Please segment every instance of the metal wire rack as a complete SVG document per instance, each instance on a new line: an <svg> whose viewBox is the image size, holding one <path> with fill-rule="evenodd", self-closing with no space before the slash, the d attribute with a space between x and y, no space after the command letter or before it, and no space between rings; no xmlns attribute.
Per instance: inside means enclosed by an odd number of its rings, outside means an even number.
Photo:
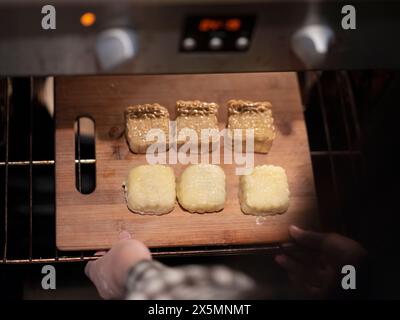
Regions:
<svg viewBox="0 0 400 320"><path fill-rule="evenodd" d="M76 262L94 259L93 252L59 252L55 245L55 239L54 150L54 122L52 118L53 111L42 99L44 79L32 78L0 78L0 259L0 263L9 264ZM340 170L350 165L351 179L356 180L362 157L359 147L361 132L355 101L347 72L314 73L300 74L302 86L306 122L310 141L311 153L320 212L325 212L321 217L321 227L345 231L340 217L344 214L343 187L347 182L340 181ZM243 254L280 250L278 245L259 246L221 246L157 249L153 250L154 256ZM95 163L95 159L79 159L75 160L78 165ZM314 84L308 90L306 83ZM327 93L327 88L333 92Z"/></svg>

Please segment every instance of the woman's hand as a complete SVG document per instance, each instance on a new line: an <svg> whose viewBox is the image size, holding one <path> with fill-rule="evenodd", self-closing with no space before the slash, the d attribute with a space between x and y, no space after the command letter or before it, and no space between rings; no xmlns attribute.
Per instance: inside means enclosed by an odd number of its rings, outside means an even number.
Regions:
<svg viewBox="0 0 400 320"><path fill-rule="evenodd" d="M119 241L115 243L111 249L107 252L99 252L95 255L102 255L98 260L88 262L85 268L85 273L95 285L101 297L105 299L120 299L124 297L125 281L129 269L142 260L151 260L151 254L147 247L141 242L132 238L128 232L124 231L119 235Z"/></svg>
<svg viewBox="0 0 400 320"><path fill-rule="evenodd" d="M320 233L301 229L295 226L290 226L289 231L290 235L294 241L293 246L289 249L284 249L284 253L276 256L275 261L286 270L291 281L298 287L312 297L321 298L325 296L340 284L341 267L348 264L356 266L360 264L362 260L367 254L366 250L357 242L344 236L334 233Z"/></svg>

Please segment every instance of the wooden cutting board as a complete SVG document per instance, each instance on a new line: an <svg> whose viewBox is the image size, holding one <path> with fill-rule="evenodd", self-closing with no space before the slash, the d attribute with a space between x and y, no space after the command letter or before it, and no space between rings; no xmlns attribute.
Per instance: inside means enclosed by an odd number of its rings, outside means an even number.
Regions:
<svg viewBox="0 0 400 320"><path fill-rule="evenodd" d="M199 246L204 245L263 244L281 242L288 239L287 227L291 224L308 225L315 220L316 200L308 142L301 104L296 73L254 73L250 74L177 75L149 76L56 77L56 240L59 250L84 250L109 248L116 240L120 231L126 230L151 247ZM236 165L222 165L227 177L227 200L223 211L210 214L194 214L186 212L178 204L171 213L161 216L143 216L129 212L124 201L122 184L131 168L146 161L145 155L135 155L129 151L124 135L115 138L115 133L124 129L124 109L132 104L157 102L169 108L171 119L175 119L175 103L177 99L190 100L197 99L216 102L221 105L219 116L220 126L224 128L227 118L226 100L232 99L267 100L272 103L277 133L271 152L267 155L256 154L255 164L272 164L282 166L287 172L291 194L289 210L285 214L268 217L261 222L254 216L245 215L241 212L238 199L238 177L235 173ZM87 196L78 192L75 186L75 170L74 121L82 114L94 118L96 129L96 190ZM185 165L173 165L176 176L180 175Z"/></svg>

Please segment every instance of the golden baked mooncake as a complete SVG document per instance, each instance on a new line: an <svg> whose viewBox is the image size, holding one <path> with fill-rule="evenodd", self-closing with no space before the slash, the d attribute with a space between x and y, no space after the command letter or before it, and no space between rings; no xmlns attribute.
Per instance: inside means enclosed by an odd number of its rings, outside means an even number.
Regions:
<svg viewBox="0 0 400 320"><path fill-rule="evenodd" d="M147 149L151 144L156 143L163 146L166 150L168 149L169 125L169 113L166 108L156 103L152 104L145 104L130 106L125 111L125 115L126 127L125 134L131 151L135 153L146 153ZM147 141L146 136L151 129L159 129L162 136L161 142L158 137L153 140Z"/></svg>
<svg viewBox="0 0 400 320"><path fill-rule="evenodd" d="M180 100L176 102L177 114L176 122L177 134L177 142L178 146L190 141L189 134L187 129L192 130L196 133L197 137L196 144L200 149L202 145L208 144L210 147L212 143L212 137L201 137L202 129L218 130L218 123L217 116L219 105L212 102L210 103L197 100L191 101L184 101ZM208 149L210 152L211 148Z"/></svg>
<svg viewBox="0 0 400 320"><path fill-rule="evenodd" d="M242 100L228 100L228 133L231 139L240 139L242 143L242 151L246 151L246 129L254 129L254 152L263 153L268 153L272 146L273 140L275 139L276 135L272 113L272 104L266 101L257 102ZM235 138L233 129L237 129L241 131L241 138Z"/></svg>
<svg viewBox="0 0 400 320"><path fill-rule="evenodd" d="M268 165L263 165L254 167L250 174L240 176L239 194L239 198L242 211L246 214L266 216L285 212L289 206L289 196L290 194L286 174L284 169L278 166Z"/></svg>

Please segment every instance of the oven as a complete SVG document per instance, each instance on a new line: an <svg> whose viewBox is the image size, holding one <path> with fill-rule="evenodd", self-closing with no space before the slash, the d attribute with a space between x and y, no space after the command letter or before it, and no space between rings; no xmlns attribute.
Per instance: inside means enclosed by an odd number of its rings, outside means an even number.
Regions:
<svg viewBox="0 0 400 320"><path fill-rule="evenodd" d="M56 234L57 206L62 198L57 196L60 186L56 189L61 152L56 150L62 130L60 114L70 116L71 104L97 93L93 88L78 98L79 87L90 80L94 87L104 79L107 84L128 81L162 81L167 77L242 77L290 75L295 79L308 141L307 151L310 158L317 210L316 225L325 232L338 232L362 243L371 254L377 271L370 276L372 280L380 270L388 270L387 275L373 285L369 295L373 297L397 297L396 286L400 280L394 271L400 260L395 253L397 241L395 225L399 220L395 203L397 165L395 151L398 144L396 123L399 112L396 107L399 84L399 45L390 36L390 30L399 30L400 5L395 2L380 3L357 1L345 9L346 3L339 1L272 1L268 0L164 1L119 0L115 1L71 1L55 0L50 7L44 1L3 1L0 6L0 264L2 287L0 296L6 298L97 298L96 292L84 277L83 269L86 262L93 259L97 247L83 246L73 250L74 245L61 245ZM280 242L259 243L221 242L216 243L209 244L152 246L153 256L169 265L222 263L240 268L259 281L268 282L289 297L299 297L290 284L286 276L272 261L281 248ZM75 141L73 170L75 187L81 193L91 193L96 186L96 172L99 168L93 137L80 134L82 124L78 121L74 127ZM53 293L40 288L41 266L56 265L58 271L58 287ZM109 133L120 139L124 129L115 125ZM353 11L357 20L342 20ZM65 241L73 243L74 234Z"/></svg>

